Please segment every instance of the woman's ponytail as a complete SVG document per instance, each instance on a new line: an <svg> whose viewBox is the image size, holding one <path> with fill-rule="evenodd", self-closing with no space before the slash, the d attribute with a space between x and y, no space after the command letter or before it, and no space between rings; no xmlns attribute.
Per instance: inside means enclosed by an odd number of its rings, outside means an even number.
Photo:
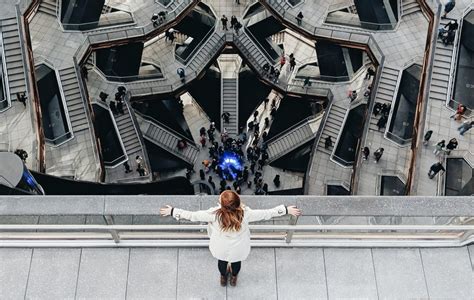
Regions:
<svg viewBox="0 0 474 300"><path fill-rule="evenodd" d="M240 198L238 194L229 190L227 190L220 194L220 199L221 207L216 212L217 218L223 231L238 231L240 230L244 212L240 202Z"/></svg>

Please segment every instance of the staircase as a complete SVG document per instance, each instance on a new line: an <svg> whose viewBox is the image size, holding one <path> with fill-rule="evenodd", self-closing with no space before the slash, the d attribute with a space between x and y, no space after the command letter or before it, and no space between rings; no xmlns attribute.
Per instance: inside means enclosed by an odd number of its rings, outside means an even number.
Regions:
<svg viewBox="0 0 474 300"><path fill-rule="evenodd" d="M375 102L378 102L382 104L392 104L392 100L396 97L396 92L398 80L400 74L400 70L386 66L384 66L381 75L378 87L376 93ZM381 117L381 114L377 115L378 116L373 115L373 112L370 112L370 121L369 130L378 131L377 123L379 118Z"/></svg>
<svg viewBox="0 0 474 300"><path fill-rule="evenodd" d="M269 155L268 161L270 162L275 160L290 152L304 144L315 138L317 132L321 121L322 115L315 117L311 117L306 119L285 131L286 132L278 137L274 138L268 142L268 147L267 151Z"/></svg>
<svg viewBox="0 0 474 300"><path fill-rule="evenodd" d="M430 100L437 101L441 101L446 102L448 99L448 87L451 68L451 61L454 54L453 51L453 45L445 46L439 38L436 43L436 47L435 52L433 66L432 79L430 85L430 95L429 93ZM443 26L447 24L451 19L442 19L439 25Z"/></svg>
<svg viewBox="0 0 474 300"><path fill-rule="evenodd" d="M51 16L56 17L56 10L57 2L54 0L42 0L39 6L38 11L39 11ZM59 0L61 1L63 0Z"/></svg>
<svg viewBox="0 0 474 300"><path fill-rule="evenodd" d="M221 122L221 132L223 132L224 126L230 136L235 137L238 135L238 78L221 78L221 114L227 111L230 115L230 122L228 123Z"/></svg>
<svg viewBox="0 0 474 300"><path fill-rule="evenodd" d="M225 41L222 36L218 33L214 32L207 41L205 41L203 45L200 46L200 49L197 49L196 53L191 59L189 65L194 71L198 72L204 68L209 62L225 44Z"/></svg>
<svg viewBox="0 0 474 300"><path fill-rule="evenodd" d="M404 16L421 11L421 8L416 0L401 0L402 2L402 9L401 16Z"/></svg>
<svg viewBox="0 0 474 300"><path fill-rule="evenodd" d="M195 145L188 142L187 146L184 150L180 151L178 150L177 145L178 141L182 139L182 137L166 128L153 122L147 120L141 116L137 114L136 118L144 137L151 142L155 144L161 148L169 152L183 160L193 166L195 162L199 153L199 149Z"/></svg>
<svg viewBox="0 0 474 300"><path fill-rule="evenodd" d="M317 150L331 155L335 144L339 135L340 130L342 130L343 124L345 117L349 110L348 108L344 108L337 105L333 104L328 111L328 115L320 138L318 144ZM325 139L329 136L331 136L333 144L329 149L325 149Z"/></svg>
<svg viewBox="0 0 474 300"><path fill-rule="evenodd" d="M3 38L3 47L4 47L6 70L8 83L10 98L12 100L16 99L16 92L27 92L23 57L22 56L22 52L19 33L19 26L16 18L7 18L0 21Z"/></svg>
<svg viewBox="0 0 474 300"><path fill-rule="evenodd" d="M85 130L89 128L88 119L85 109L84 102L81 95L80 91L79 84L74 67L70 67L58 71L64 95L73 132L79 132Z"/></svg>
<svg viewBox="0 0 474 300"><path fill-rule="evenodd" d="M128 104L124 100L123 110L125 114L114 115L114 117L120 136L125 148L126 153L129 158L133 158L137 155L142 155L144 148L140 141L139 133L135 127L130 110L129 109Z"/></svg>
<svg viewBox="0 0 474 300"><path fill-rule="evenodd" d="M243 55L255 68L261 72L262 68L265 63L272 63L267 60L265 56L249 37L247 35L244 31L241 31L239 35L233 37L235 38L234 42L238 49Z"/></svg>

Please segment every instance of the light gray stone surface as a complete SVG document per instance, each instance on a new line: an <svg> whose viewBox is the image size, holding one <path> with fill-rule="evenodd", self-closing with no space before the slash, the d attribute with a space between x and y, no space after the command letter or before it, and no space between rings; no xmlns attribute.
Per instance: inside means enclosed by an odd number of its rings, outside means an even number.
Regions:
<svg viewBox="0 0 474 300"><path fill-rule="evenodd" d="M252 250L247 260L242 262L242 268L239 274L237 283L238 287L234 287L228 286L227 291L227 299L277 299L275 260L274 249L268 248L266 249L252 249Z"/></svg>
<svg viewBox="0 0 474 300"><path fill-rule="evenodd" d="M29 215L45 215L49 214L54 215L87 214L91 215L98 214L103 214L104 200L103 196L87 196L83 195L81 196L4 196L0 197L0 215L20 215L24 214Z"/></svg>
<svg viewBox="0 0 474 300"><path fill-rule="evenodd" d="M278 299L327 299L327 290L325 269L323 253L322 249L312 248L295 248L291 249L276 249L276 260Z"/></svg>
<svg viewBox="0 0 474 300"><path fill-rule="evenodd" d="M38 224L70 224L75 225L73 224L78 224L80 225L85 224L86 220L86 216L40 216L39 219Z"/></svg>
<svg viewBox="0 0 474 300"><path fill-rule="evenodd" d="M422 266L420 254L418 249L373 249L372 251L378 290L380 299L385 299L394 298L413 299L428 298L427 289Z"/></svg>
<svg viewBox="0 0 474 300"><path fill-rule="evenodd" d="M128 273L129 249L83 249L82 252L76 296L78 298L96 298L125 299L127 277Z"/></svg>
<svg viewBox="0 0 474 300"><path fill-rule="evenodd" d="M0 299L24 299L32 253L32 249L12 249L2 248L0 251Z"/></svg>
<svg viewBox="0 0 474 300"><path fill-rule="evenodd" d="M176 297L177 261L178 249L151 249L131 249L130 254L130 259L128 280L127 287L127 299L173 299Z"/></svg>
<svg viewBox="0 0 474 300"><path fill-rule="evenodd" d="M414 216L474 216L474 197L431 197L423 196L401 197L359 196L346 197L342 196L269 196L265 197L259 196L243 196L241 201L253 209L265 209L274 207L281 204L290 205L295 204L302 209L304 214L321 216L328 215L379 216L393 215ZM159 215L159 208L167 204L189 210L205 209L217 205L218 196L192 196L104 196L87 196L46 196L12 197L0 196L0 216L25 215L100 215L104 214L111 215L129 215L154 216Z"/></svg>
<svg viewBox="0 0 474 300"><path fill-rule="evenodd" d="M213 258L208 249L204 248L193 248L189 249L179 249L178 256L177 299L224 299L226 296L226 288L219 286L219 274L217 268L217 260Z"/></svg>
<svg viewBox="0 0 474 300"><path fill-rule="evenodd" d="M81 249L34 249L31 265L26 295L26 299L71 299L75 297L75 293Z"/></svg>
<svg viewBox="0 0 474 300"><path fill-rule="evenodd" d="M189 210L199 210L199 201L197 196L105 196L105 210L106 214L117 215L127 215L131 214L136 215L158 215L161 207L168 204L177 207Z"/></svg>
<svg viewBox="0 0 474 300"><path fill-rule="evenodd" d="M461 248L434 248L420 249L428 288L429 297L438 298L463 299L474 299L473 286L473 270L471 266L467 247Z"/></svg>
<svg viewBox="0 0 474 300"><path fill-rule="evenodd" d="M467 247L455 248L422 249L424 256L417 258L418 249L368 249L354 248L342 249L300 248L294 249L265 248L253 249L248 259L243 262L237 287L220 288L217 262L206 248L168 248L146 248L124 249L107 248L69 249L43 248L34 250L33 260L30 267L32 249L0 249L0 299L111 299L309 299L361 298L366 299L418 299L434 298L443 299L472 299L472 268ZM428 293L423 289L424 275L428 284Z"/></svg>
<svg viewBox="0 0 474 300"><path fill-rule="evenodd" d="M330 299L345 298L353 298L378 299L376 283L371 253L371 249L331 249L324 249L324 253L327 279L328 293Z"/></svg>

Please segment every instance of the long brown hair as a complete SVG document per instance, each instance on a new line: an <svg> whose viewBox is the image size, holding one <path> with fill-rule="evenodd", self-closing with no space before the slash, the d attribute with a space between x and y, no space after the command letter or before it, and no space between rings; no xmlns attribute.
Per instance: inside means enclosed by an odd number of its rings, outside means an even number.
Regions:
<svg viewBox="0 0 474 300"><path fill-rule="evenodd" d="M220 224L222 231L239 231L241 227L241 223L243 218L244 212L243 208L241 206L240 198L238 194L230 190L226 190L220 194L220 200L221 206L216 212L216 214Z"/></svg>

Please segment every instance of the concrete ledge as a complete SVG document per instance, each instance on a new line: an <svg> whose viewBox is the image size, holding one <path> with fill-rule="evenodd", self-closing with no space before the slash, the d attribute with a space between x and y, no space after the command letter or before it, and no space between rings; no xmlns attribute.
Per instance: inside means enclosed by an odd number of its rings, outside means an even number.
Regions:
<svg viewBox="0 0 474 300"><path fill-rule="evenodd" d="M281 204L290 205L296 205L301 208L305 216L414 216L443 216L447 217L454 216L474 216L474 197L404 197L354 196L350 197L342 196L242 196L242 202L254 209L270 208ZM159 215L159 208L167 204L189 210L205 209L217 205L219 196L189 196L0 196L0 216L43 215L111 215L154 216Z"/></svg>
<svg viewBox="0 0 474 300"><path fill-rule="evenodd" d="M0 196L0 215L100 215L104 214L104 196Z"/></svg>

